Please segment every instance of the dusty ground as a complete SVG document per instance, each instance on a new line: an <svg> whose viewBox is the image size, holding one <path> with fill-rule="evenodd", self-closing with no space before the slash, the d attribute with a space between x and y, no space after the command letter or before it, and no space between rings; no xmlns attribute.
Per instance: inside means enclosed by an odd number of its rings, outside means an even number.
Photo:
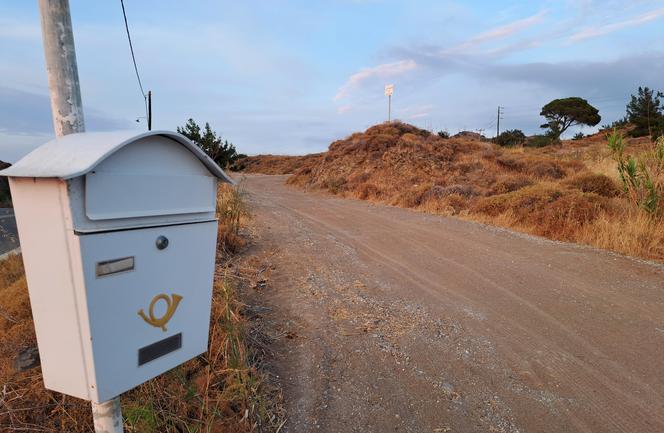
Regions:
<svg viewBox="0 0 664 433"><path fill-rule="evenodd" d="M255 175L245 181L255 217L258 240L254 253L275 267L266 285L260 283L249 301L268 306L262 319L278 338L273 368L283 386L289 418L282 432L664 432L664 268L588 248L556 243L468 222L302 191L282 185L286 177Z"/></svg>

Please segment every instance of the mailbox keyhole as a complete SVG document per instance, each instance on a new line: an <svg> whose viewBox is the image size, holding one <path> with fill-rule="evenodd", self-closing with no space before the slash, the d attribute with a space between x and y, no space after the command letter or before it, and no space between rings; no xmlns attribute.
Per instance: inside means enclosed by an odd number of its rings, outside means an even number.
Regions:
<svg viewBox="0 0 664 433"><path fill-rule="evenodd" d="M162 235L156 239L156 246L159 250L163 250L167 248L169 244L169 239Z"/></svg>

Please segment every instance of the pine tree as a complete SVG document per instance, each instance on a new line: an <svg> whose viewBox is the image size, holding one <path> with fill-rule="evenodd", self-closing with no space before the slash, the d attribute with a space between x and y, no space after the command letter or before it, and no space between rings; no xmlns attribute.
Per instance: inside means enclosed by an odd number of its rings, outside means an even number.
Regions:
<svg viewBox="0 0 664 433"><path fill-rule="evenodd" d="M661 98L664 98L663 92L653 90L647 87L638 87L638 95L631 95L631 99L626 108L627 114L627 120L635 126L630 132L633 137L649 136L656 138L664 133L664 116Z"/></svg>
<svg viewBox="0 0 664 433"><path fill-rule="evenodd" d="M191 117L183 127L177 127L177 132L185 136L191 140L213 160L222 168L226 168L237 160L241 155L238 154L235 147L230 141L223 140L210 126L206 121L202 134L201 135L201 128Z"/></svg>

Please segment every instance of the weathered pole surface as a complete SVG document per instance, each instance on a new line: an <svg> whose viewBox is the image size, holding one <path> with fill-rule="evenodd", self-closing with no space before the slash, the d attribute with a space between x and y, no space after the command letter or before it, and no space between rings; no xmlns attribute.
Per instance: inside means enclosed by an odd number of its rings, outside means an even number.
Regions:
<svg viewBox="0 0 664 433"><path fill-rule="evenodd" d="M38 0L41 17L41 23L54 129L57 138L74 133L85 132L85 126L80 89L70 11L68 0ZM119 396L107 402L101 403L92 403L92 409L95 432L100 433L123 433L123 427Z"/></svg>
<svg viewBox="0 0 664 433"><path fill-rule="evenodd" d="M120 403L120 398L115 398L111 400L100 404L92 403L92 410L95 433L123 433L123 427Z"/></svg>
<svg viewBox="0 0 664 433"><path fill-rule="evenodd" d="M39 6L41 14L41 23L51 103L53 121L56 137L85 131L84 118L80 90L71 20L68 0L39 0Z"/></svg>

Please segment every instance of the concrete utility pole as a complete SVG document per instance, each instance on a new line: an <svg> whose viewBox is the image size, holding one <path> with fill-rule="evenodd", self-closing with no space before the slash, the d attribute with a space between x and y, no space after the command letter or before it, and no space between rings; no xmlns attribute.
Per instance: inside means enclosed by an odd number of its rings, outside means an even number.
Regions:
<svg viewBox="0 0 664 433"><path fill-rule="evenodd" d="M85 131L85 127L76 58L70 11L68 0L39 0L39 6L41 17L41 24L51 103L53 121L56 137ZM99 433L123 433L123 425L119 397L107 402L101 403L92 403L92 409L95 431Z"/></svg>
<svg viewBox="0 0 664 433"><path fill-rule="evenodd" d="M42 32L51 102L52 114L56 137L61 137L68 134L81 132L85 131L84 121L71 20L70 16L68 0L39 0Z"/></svg>

